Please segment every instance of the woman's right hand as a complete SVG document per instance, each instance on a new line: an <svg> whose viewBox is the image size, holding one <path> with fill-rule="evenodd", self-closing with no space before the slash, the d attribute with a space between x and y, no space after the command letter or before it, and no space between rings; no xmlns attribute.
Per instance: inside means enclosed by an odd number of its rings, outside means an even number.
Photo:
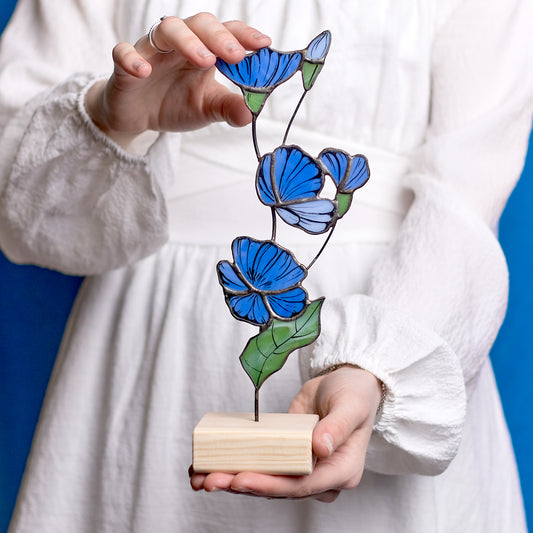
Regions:
<svg viewBox="0 0 533 533"><path fill-rule="evenodd" d="M164 131L186 131L200 128L216 121L224 121L233 126L243 126L249 123L252 117L241 95L232 92L214 80L214 66L217 56L229 63L237 63L243 59L247 50L254 50L270 45L270 38L240 21L222 23L209 13L201 13L188 18L168 17L161 21L153 31L152 40L160 50L172 50L172 53L160 53L150 43L147 34L140 38L134 46L128 43L118 43L113 50L114 72L109 80L96 83L88 91L85 102L88 113L98 127L122 146L127 146L135 136L147 130Z"/></svg>

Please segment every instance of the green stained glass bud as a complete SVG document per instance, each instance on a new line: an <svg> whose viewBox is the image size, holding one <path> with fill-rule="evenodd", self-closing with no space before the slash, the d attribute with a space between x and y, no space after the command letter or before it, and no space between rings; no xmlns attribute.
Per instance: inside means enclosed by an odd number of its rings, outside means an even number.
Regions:
<svg viewBox="0 0 533 533"><path fill-rule="evenodd" d="M340 219L347 211L350 207L352 200L353 193L339 193L336 198L338 205L338 215Z"/></svg>
<svg viewBox="0 0 533 533"><path fill-rule="evenodd" d="M302 74L304 87L306 91L311 89L315 81L323 66L323 63L312 63L308 61L304 61L302 67Z"/></svg>
<svg viewBox="0 0 533 533"><path fill-rule="evenodd" d="M246 90L245 89L244 94L245 102L247 106L253 114L258 115L263 106L266 99L269 93L263 92L254 92Z"/></svg>

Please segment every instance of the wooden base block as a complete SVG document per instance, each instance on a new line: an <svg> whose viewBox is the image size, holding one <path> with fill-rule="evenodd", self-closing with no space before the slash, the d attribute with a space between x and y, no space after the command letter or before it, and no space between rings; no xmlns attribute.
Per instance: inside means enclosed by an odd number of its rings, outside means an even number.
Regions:
<svg viewBox="0 0 533 533"><path fill-rule="evenodd" d="M260 413L259 422L255 422L253 413L206 413L193 431L193 467L195 472L200 473L220 472L235 473L246 471L272 474L295 475L311 474L314 464L312 450L312 432L318 420L318 415L296 414Z"/></svg>

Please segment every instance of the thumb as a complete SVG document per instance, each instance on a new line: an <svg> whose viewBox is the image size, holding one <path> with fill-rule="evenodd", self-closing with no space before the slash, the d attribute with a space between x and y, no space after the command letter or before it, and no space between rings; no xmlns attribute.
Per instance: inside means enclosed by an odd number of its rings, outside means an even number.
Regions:
<svg viewBox="0 0 533 533"><path fill-rule="evenodd" d="M212 91L207 100L209 108L209 112L213 121L222 122L227 122L230 126L239 127L244 126L250 123L252 119L252 115L245 103L242 95L234 93L225 87L217 83L214 90Z"/></svg>
<svg viewBox="0 0 533 533"><path fill-rule="evenodd" d="M367 417L355 403L353 396L348 397L343 393L334 395L328 399L327 414L318 423L314 430L312 438L313 448L315 455L319 458L327 458L332 454L349 439L353 432L363 425Z"/></svg>

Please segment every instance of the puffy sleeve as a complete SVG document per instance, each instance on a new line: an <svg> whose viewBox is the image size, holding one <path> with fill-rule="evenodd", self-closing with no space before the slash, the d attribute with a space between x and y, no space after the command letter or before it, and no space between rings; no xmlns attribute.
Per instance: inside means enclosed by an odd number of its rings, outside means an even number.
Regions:
<svg viewBox="0 0 533 533"><path fill-rule="evenodd" d="M322 332L306 364L311 377L325 367L344 362L352 362L372 372L386 384L388 392L382 412L375 425L367 456L367 469L386 474L415 473L434 475L443 471L456 454L460 442L468 392L488 355L506 312L509 274L497 237L498 220L523 167L533 107L533 63L532 2L517 0L469 0L457 3L438 24L432 50L432 87L431 116L425 141L414 156L412 168L404 182L414 193L414 199L397 239L373 270L370 289L367 295L354 295L324 303Z"/></svg>
<svg viewBox="0 0 533 533"><path fill-rule="evenodd" d="M167 239L166 208L161 188L165 167L160 140L138 155L126 152L97 129L88 116L83 104L85 92L102 73L107 77L112 70L111 49L122 38L119 4L110 0L84 0L62 3L61 9L48 10L45 0L19 0L13 18L2 37L0 49L0 247L13 262L30 263L72 274L95 274L135 261L157 250Z"/></svg>

